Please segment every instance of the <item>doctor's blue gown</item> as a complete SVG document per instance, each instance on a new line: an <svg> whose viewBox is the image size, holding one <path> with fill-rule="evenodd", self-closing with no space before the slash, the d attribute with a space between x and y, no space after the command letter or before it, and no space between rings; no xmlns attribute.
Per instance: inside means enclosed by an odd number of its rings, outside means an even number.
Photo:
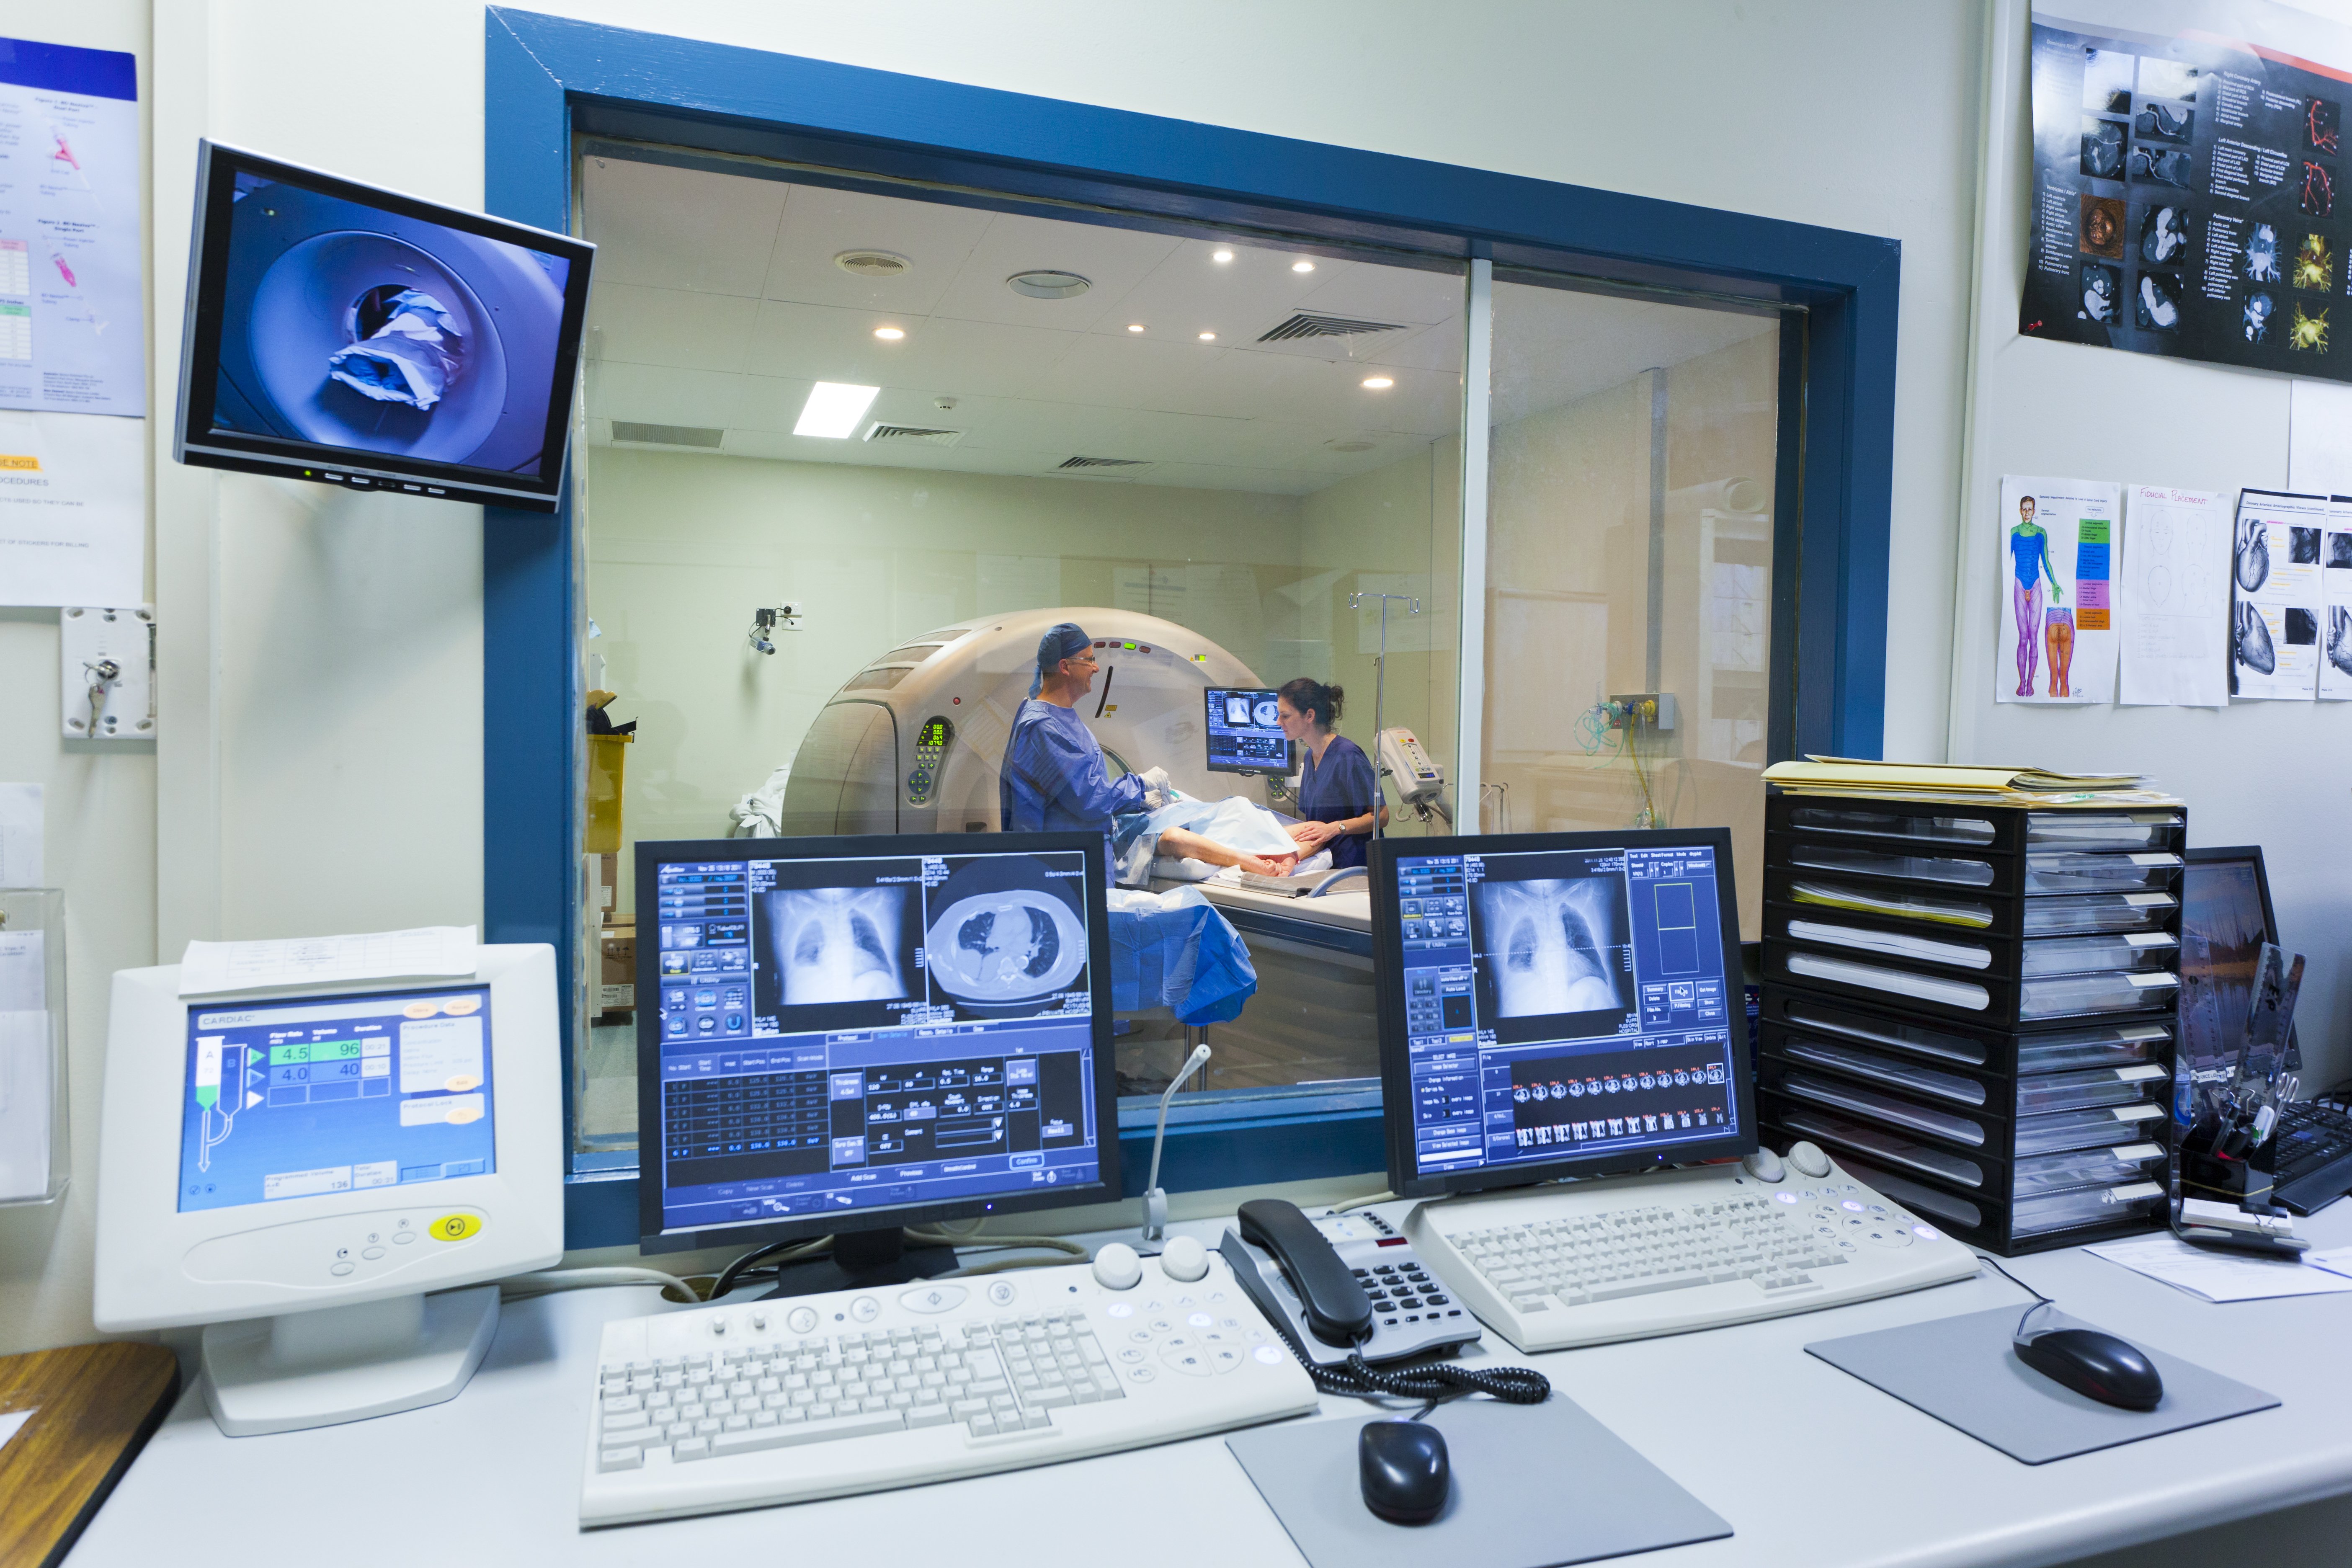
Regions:
<svg viewBox="0 0 2352 1568"><path fill-rule="evenodd" d="M1143 809L1145 789L1132 773L1110 782L1102 748L1075 710L1033 698L1024 701L1016 714L1001 770L1000 791L1001 823L1004 831L1096 831L1104 835L1106 879L1112 876L1111 833L1115 813Z"/></svg>

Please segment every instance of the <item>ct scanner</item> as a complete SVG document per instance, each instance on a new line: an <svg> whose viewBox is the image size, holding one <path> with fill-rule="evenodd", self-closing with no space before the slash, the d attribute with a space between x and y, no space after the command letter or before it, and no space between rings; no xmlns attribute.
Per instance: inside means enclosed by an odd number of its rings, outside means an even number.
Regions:
<svg viewBox="0 0 2352 1568"><path fill-rule="evenodd" d="M842 685L813 721L789 769L780 818L785 835L986 832L999 829L998 778L1011 724L1034 678L1037 641L1051 626L1071 620L1094 637L1101 672L1078 709L1118 771L1162 766L1178 789L1211 800L1242 792L1265 804L1265 784L1206 768L1206 692L1212 689L1265 689L1257 675L1222 646L1171 622L1137 611L1084 605L976 616L916 637L878 656ZM1356 876L1319 898L1288 897L1229 883L1203 883L1202 891L1243 934L1259 976L1259 992L1238 1020L1214 1026L1211 1089L1245 1089L1378 1077L1368 885Z"/></svg>

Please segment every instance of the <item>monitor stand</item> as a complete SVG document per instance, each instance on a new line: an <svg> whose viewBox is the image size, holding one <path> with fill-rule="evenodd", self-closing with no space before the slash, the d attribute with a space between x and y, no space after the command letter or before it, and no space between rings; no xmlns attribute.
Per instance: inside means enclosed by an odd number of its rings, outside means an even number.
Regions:
<svg viewBox="0 0 2352 1568"><path fill-rule="evenodd" d="M205 1398L218 1426L230 1437L278 1433L354 1421L446 1402L461 1391L482 1360L498 1322L499 1290L489 1285L208 1326L203 1333L201 1355Z"/></svg>
<svg viewBox="0 0 2352 1568"><path fill-rule="evenodd" d="M760 1300L847 1289L875 1288L904 1284L946 1273L960 1266L952 1246L906 1246L903 1229L895 1227L835 1235L830 1257L782 1265L776 1287Z"/></svg>

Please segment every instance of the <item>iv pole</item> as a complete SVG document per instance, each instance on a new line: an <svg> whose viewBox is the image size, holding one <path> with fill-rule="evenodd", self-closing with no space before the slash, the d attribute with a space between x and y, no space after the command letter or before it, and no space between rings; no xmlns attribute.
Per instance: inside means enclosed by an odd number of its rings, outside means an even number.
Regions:
<svg viewBox="0 0 2352 1568"><path fill-rule="evenodd" d="M1378 779L1390 772L1381 756L1384 697L1387 627L1390 601L1408 604L1408 614L1418 615L1422 609L1417 596L1359 591L1349 594L1349 607L1351 611L1359 608L1363 601L1376 598L1381 602L1375 689L1375 743L1373 754L1376 773L1376 795ZM1385 800L1383 796L1374 801L1374 838L1384 837Z"/></svg>

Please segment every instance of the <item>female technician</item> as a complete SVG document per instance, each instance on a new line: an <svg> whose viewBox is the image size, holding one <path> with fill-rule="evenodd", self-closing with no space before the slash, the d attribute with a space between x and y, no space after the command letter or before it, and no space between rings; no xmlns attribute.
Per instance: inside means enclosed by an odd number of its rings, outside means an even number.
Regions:
<svg viewBox="0 0 2352 1568"><path fill-rule="evenodd" d="M1355 742L1333 731L1344 700L1344 689L1299 676L1279 688L1276 707L1284 733L1305 749L1298 803L1303 820L1288 828L1303 857L1323 847L1330 850L1334 869L1367 864L1367 840L1374 829L1379 791L1371 761Z"/></svg>

